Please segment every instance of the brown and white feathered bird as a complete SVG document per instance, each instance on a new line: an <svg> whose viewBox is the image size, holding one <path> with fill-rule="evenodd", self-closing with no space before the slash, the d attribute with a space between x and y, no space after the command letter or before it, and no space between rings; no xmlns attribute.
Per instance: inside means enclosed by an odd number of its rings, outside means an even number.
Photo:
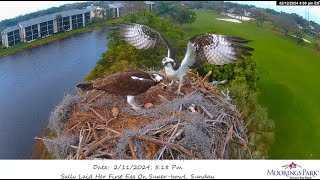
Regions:
<svg viewBox="0 0 320 180"><path fill-rule="evenodd" d="M189 39L187 45L187 50L180 66L177 65L173 59L172 54L172 50L165 39L155 30L145 25L130 23L118 23L114 25L118 27L121 36L125 41L139 49L144 49L153 48L157 42L161 42L165 44L168 50L168 55L162 60L162 64L165 70L166 75L172 78L172 81L169 86L173 84L174 81L179 80L179 87L176 93L181 94L181 88L183 84L183 76L192 68L199 68L203 63L208 62L215 65L222 65L236 62L238 60L243 60L245 57L253 55L249 52L255 49L243 45L251 41L239 37L216 34L205 34L197 35Z"/></svg>
<svg viewBox="0 0 320 180"><path fill-rule="evenodd" d="M131 106L134 110L139 110L140 108L134 101L134 97L145 92L151 88L151 87L155 86L160 83L163 78L157 74L150 74L142 71L134 70L129 70L127 71L123 71L95 80L92 82L80 84L76 87L85 90L92 90L94 89L104 91L108 93L113 94L123 95L127 96L127 101Z"/></svg>

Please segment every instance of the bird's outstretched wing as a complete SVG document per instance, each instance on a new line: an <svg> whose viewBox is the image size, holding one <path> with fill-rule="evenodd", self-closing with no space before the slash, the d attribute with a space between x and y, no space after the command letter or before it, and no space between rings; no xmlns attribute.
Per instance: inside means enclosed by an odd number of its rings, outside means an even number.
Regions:
<svg viewBox="0 0 320 180"><path fill-rule="evenodd" d="M199 35L193 37L189 39L188 44L187 51L183 60L181 64L181 69L188 70L188 68L196 68L200 66L205 62L208 62L212 64L218 65L222 65L232 63L238 60L243 60L245 57L253 55L249 52L255 50L252 48L243 45L251 41L238 37L234 36L230 36L215 34L203 34Z"/></svg>
<svg viewBox="0 0 320 180"><path fill-rule="evenodd" d="M132 45L136 47L138 49L146 49L153 48L156 44L158 42L163 42L166 46L168 50L168 57L172 56L171 51L171 49L166 40L155 30L145 25L138 24L134 23L115 23L115 26L119 27L120 36L127 42Z"/></svg>

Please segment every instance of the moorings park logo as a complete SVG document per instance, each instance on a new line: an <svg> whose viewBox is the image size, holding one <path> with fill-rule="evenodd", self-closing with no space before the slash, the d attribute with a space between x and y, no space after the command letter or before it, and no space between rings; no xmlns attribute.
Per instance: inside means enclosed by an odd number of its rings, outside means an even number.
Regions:
<svg viewBox="0 0 320 180"><path fill-rule="evenodd" d="M306 179L315 178L319 178L320 172L320 171L318 168L317 170L311 169L306 169L299 165L294 162L290 162L292 163L281 166L281 169L268 169L267 172L267 176L285 177L292 178Z"/></svg>

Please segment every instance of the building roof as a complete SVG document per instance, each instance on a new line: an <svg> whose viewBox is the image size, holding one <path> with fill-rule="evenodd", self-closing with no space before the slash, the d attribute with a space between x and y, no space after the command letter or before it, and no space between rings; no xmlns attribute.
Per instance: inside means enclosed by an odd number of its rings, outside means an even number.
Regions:
<svg viewBox="0 0 320 180"><path fill-rule="evenodd" d="M154 2L150 1L145 1L145 4L149 5L150 4L156 4Z"/></svg>
<svg viewBox="0 0 320 180"><path fill-rule="evenodd" d="M117 2L115 3L109 4L108 3L109 7L114 8L120 8L124 6L122 3Z"/></svg>
<svg viewBox="0 0 320 180"><path fill-rule="evenodd" d="M19 29L19 26L18 25L14 25L16 26L8 27L1 32L2 33L8 33L15 30Z"/></svg>
<svg viewBox="0 0 320 180"><path fill-rule="evenodd" d="M61 15L62 17L66 17L78 14L81 14L92 11L95 8L90 7L89 8L83 9L76 9L65 11L60 12L43 16L31 19L18 23L20 25L23 27L31 26L32 25L37 24L48 21L56 19L57 14L58 15Z"/></svg>

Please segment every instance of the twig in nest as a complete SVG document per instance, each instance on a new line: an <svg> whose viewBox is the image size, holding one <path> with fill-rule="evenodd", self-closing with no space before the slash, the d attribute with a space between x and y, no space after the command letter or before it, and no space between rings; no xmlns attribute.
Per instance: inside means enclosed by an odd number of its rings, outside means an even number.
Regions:
<svg viewBox="0 0 320 180"><path fill-rule="evenodd" d="M85 102L90 95L91 95L92 93L93 95L96 90L94 88L93 90L87 91L85 97L81 102Z"/></svg>
<svg viewBox="0 0 320 180"><path fill-rule="evenodd" d="M103 116L93 109L91 108L89 108L95 115L99 117L102 121L107 122L107 119L103 117Z"/></svg>
<svg viewBox="0 0 320 180"><path fill-rule="evenodd" d="M81 120L80 122L68 130L69 133L71 131L81 124L84 120Z"/></svg>
<svg viewBox="0 0 320 180"><path fill-rule="evenodd" d="M219 91L217 87L208 85L207 83L204 83L204 88L209 91L211 91L215 93L219 93Z"/></svg>
<svg viewBox="0 0 320 180"><path fill-rule="evenodd" d="M118 118L116 117L114 117L112 118L106 122L106 127L109 123L110 122L114 120Z"/></svg>
<svg viewBox="0 0 320 180"><path fill-rule="evenodd" d="M119 132L110 128L106 127L104 129L114 133L118 136L119 136L123 135Z"/></svg>
<svg viewBox="0 0 320 180"><path fill-rule="evenodd" d="M83 127L80 131L79 136L79 144L76 155L76 159L79 159L81 151L82 144L83 140Z"/></svg>
<svg viewBox="0 0 320 180"><path fill-rule="evenodd" d="M108 141L116 137L104 136L106 137L104 137L100 140L87 149L83 154L84 157L87 157L89 155L98 148Z"/></svg>
<svg viewBox="0 0 320 180"><path fill-rule="evenodd" d="M159 130L160 129L166 126L168 124L165 124L160 127L157 127L153 129L148 129L144 132L142 133L140 129L139 127L139 133L142 135L144 135L151 131Z"/></svg>
<svg viewBox="0 0 320 180"><path fill-rule="evenodd" d="M135 149L131 138L129 138L128 142L130 150L132 154L133 159L137 159L137 157Z"/></svg>
<svg viewBox="0 0 320 180"><path fill-rule="evenodd" d="M90 157L91 158L98 158L104 156L109 156L113 158L114 156L115 158L115 155L111 153L107 152L102 152L100 153L99 153Z"/></svg>
<svg viewBox="0 0 320 180"><path fill-rule="evenodd" d="M144 136L135 136L135 138L146 141L149 141L155 143L155 144L166 145L172 148L174 148L184 153L186 154L184 155L188 155L191 159L197 159L192 153L183 147L177 144L175 144L164 142L160 140Z"/></svg>
<svg viewBox="0 0 320 180"><path fill-rule="evenodd" d="M106 92L102 91L103 92L99 94L93 98L89 101L87 102L90 103L94 101L94 100L98 98Z"/></svg>
<svg viewBox="0 0 320 180"><path fill-rule="evenodd" d="M95 140L98 140L98 138L95 127L96 124L94 123L92 130L93 128L93 135Z"/></svg>
<svg viewBox="0 0 320 180"><path fill-rule="evenodd" d="M87 122L88 128L89 126L89 131L87 135L87 137L85 141L86 142L88 142L90 138L92 130L92 129L89 122Z"/></svg>
<svg viewBox="0 0 320 180"><path fill-rule="evenodd" d="M174 125L174 130L172 134L168 140L168 143L171 143L171 140L175 134L178 128L180 123L180 118L179 120L175 126ZM165 150L167 149L167 145L165 145L162 149L159 155L158 159L160 159L162 156Z"/></svg>
<svg viewBox="0 0 320 180"><path fill-rule="evenodd" d="M215 117L202 105L200 105L201 108L207 116L209 116L210 119L213 119Z"/></svg>
<svg viewBox="0 0 320 180"><path fill-rule="evenodd" d="M182 129L178 131L179 132L175 134L171 141L172 142L174 143L179 136L183 133L184 129Z"/></svg>
<svg viewBox="0 0 320 180"><path fill-rule="evenodd" d="M160 97L160 99L164 102L170 102L167 98L159 94L158 93L158 97Z"/></svg>
<svg viewBox="0 0 320 180"><path fill-rule="evenodd" d="M209 78L212 73L212 71L211 69L199 83L196 83L198 84L194 87L198 87L204 84L207 79Z"/></svg>
<svg viewBox="0 0 320 180"><path fill-rule="evenodd" d="M226 146L232 138L233 130L233 126L232 124L227 133L227 134L225 142L223 148L221 155L221 157L222 159L225 151Z"/></svg>

